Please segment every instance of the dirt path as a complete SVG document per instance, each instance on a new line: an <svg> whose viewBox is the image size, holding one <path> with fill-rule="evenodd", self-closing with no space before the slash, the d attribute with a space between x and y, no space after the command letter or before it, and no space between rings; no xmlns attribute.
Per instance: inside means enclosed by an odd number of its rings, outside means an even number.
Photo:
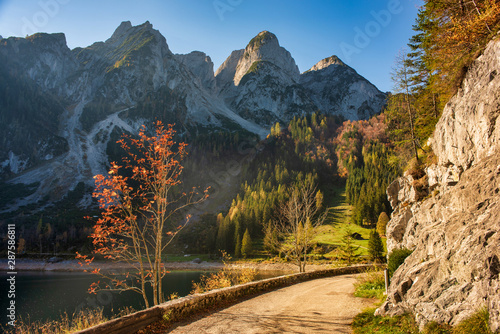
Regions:
<svg viewBox="0 0 500 334"><path fill-rule="evenodd" d="M354 289L353 284L356 280L356 275L344 275L305 282L264 294L219 311L192 323L180 325L168 333L218 333L222 334L235 333L351 333L350 325L353 317L366 307L371 305L372 301L359 298L353 296Z"/></svg>

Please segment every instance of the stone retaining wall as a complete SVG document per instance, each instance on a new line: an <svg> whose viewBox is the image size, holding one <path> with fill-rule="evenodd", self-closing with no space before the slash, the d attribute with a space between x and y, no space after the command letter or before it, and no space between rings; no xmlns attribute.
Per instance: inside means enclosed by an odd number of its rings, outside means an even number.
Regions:
<svg viewBox="0 0 500 334"><path fill-rule="evenodd" d="M201 294L190 295L185 297L173 300L120 318L114 319L99 325L77 332L77 334L130 334L144 328L150 324L162 320L172 322L181 320L198 312L202 312L206 309L229 304L232 302L236 303L239 298L255 295L262 292L272 290L313 279L357 273L363 272L372 267L371 265L354 266L322 270L276 277L211 291Z"/></svg>

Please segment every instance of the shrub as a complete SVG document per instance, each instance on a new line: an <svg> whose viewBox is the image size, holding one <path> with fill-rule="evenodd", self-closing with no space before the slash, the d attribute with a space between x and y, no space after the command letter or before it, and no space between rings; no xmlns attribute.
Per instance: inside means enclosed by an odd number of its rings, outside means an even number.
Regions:
<svg viewBox="0 0 500 334"><path fill-rule="evenodd" d="M389 278L390 276L391 278L394 273L405 260L412 252L411 250L404 248L400 249L396 249L392 252L391 253L388 258L388 268Z"/></svg>
<svg viewBox="0 0 500 334"><path fill-rule="evenodd" d="M84 309L76 312L71 315L66 313L62 314L59 320L36 321L32 322L28 319L21 319L16 320L16 325L15 329L5 328L0 324L0 328L7 334L21 333L34 334L61 334L77 332L108 321L109 319L103 315L103 308L96 308L94 309ZM121 317L135 312L134 308L127 307L111 318L112 319Z"/></svg>

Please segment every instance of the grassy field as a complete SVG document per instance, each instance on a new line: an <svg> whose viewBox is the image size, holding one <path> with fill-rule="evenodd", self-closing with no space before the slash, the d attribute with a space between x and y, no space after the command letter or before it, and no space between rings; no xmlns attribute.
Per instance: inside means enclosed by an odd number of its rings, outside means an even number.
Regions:
<svg viewBox="0 0 500 334"><path fill-rule="evenodd" d="M359 233L362 239L354 241L355 245L359 246L359 252L361 256L368 255L368 242L370 235L371 229L362 227L354 224L349 224L350 218L352 214L352 207L347 203L345 191L345 187L336 187L331 190L332 194L333 194L331 203L329 216L325 224L318 228L318 234L314 239L317 243L327 245L333 245L338 246L342 244L342 238L346 233L346 228L350 225L352 233ZM385 238L383 238L383 242L385 243Z"/></svg>

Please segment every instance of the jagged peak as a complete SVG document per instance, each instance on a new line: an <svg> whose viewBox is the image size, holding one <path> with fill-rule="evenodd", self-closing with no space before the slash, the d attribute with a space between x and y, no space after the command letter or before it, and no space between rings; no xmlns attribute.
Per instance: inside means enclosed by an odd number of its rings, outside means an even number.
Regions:
<svg viewBox="0 0 500 334"><path fill-rule="evenodd" d="M152 24L148 21L140 25L134 26L133 27L130 21L123 21L117 28L113 34L106 42L109 43L113 43L113 42L121 39L125 36L136 33L140 30L147 30L153 32L155 31Z"/></svg>
<svg viewBox="0 0 500 334"><path fill-rule="evenodd" d="M111 37L111 39L115 39L118 38L126 33L127 33L128 30L132 28L132 25L130 21L123 21L117 28Z"/></svg>
<svg viewBox="0 0 500 334"><path fill-rule="evenodd" d="M342 60L335 55L332 55L332 56L321 60L308 70L307 72L312 71L318 71L333 65L342 66L347 66Z"/></svg>

